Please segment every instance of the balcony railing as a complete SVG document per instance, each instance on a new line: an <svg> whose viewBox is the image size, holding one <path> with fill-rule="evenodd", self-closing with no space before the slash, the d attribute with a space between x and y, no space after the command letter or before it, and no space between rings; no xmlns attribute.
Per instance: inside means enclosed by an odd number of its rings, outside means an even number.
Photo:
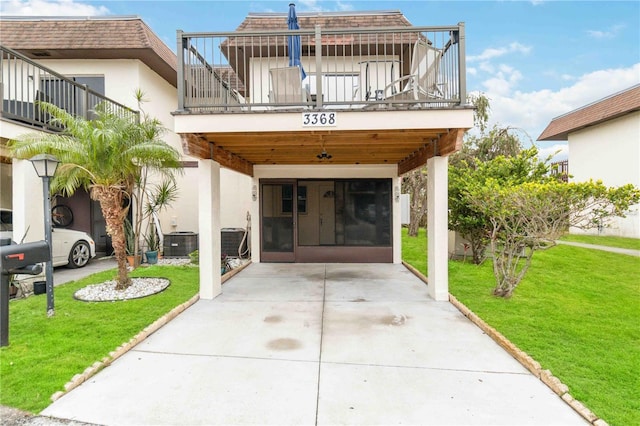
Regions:
<svg viewBox="0 0 640 426"><path fill-rule="evenodd" d="M2 96L2 117L14 121L55 131L61 130L58 124L46 113L40 108L39 103L44 102L53 104L74 116L89 119L93 117L95 108L99 105L118 115L130 115L134 119L138 120L138 112L114 101L92 90L85 85L76 82L56 72L33 61L16 51L0 45L1 54L0 63L2 72L0 82L0 92Z"/></svg>
<svg viewBox="0 0 640 426"><path fill-rule="evenodd" d="M178 32L178 112L195 113L278 111L284 108L297 109L309 109L450 108L466 102L464 23L453 26L338 29L321 29L300 30L193 33ZM291 49L297 42L300 47L300 58L290 57L297 49ZM293 67L296 59L303 68Z"/></svg>

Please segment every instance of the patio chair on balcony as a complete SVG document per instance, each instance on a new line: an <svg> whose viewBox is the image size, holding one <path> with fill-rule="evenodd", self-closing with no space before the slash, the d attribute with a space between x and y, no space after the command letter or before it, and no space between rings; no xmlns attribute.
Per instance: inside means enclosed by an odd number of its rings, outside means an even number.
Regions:
<svg viewBox="0 0 640 426"><path fill-rule="evenodd" d="M442 50L433 47L428 43L426 39L419 39L415 44L413 48L413 52L411 61L410 74L396 80L387 85L384 90L384 100L396 101L400 100L415 101L437 99L444 99L443 84L438 81L439 68L442 56Z"/></svg>
<svg viewBox="0 0 640 426"><path fill-rule="evenodd" d="M269 102L277 104L288 104L296 106L302 103L306 103L310 101L310 97L308 91L303 88L301 71L300 67L292 66L291 67L273 68L269 70L271 85L271 89L269 93Z"/></svg>

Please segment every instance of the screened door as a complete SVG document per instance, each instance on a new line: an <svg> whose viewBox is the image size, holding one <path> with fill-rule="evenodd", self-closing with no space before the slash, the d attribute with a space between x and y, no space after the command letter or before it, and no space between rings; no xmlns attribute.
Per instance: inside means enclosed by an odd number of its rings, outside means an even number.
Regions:
<svg viewBox="0 0 640 426"><path fill-rule="evenodd" d="M261 187L261 259L268 262L295 262L294 240L295 194L295 181L286 181L285 182L263 183Z"/></svg>

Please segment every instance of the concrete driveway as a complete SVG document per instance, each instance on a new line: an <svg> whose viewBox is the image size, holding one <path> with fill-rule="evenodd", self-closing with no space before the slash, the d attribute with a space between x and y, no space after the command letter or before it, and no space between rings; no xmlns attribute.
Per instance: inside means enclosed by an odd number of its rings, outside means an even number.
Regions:
<svg viewBox="0 0 640 426"><path fill-rule="evenodd" d="M588 424L545 385L524 368L449 303L428 299L426 285L400 264L252 264L223 285L223 294L214 300L201 300L90 380L43 410L43 415L107 425L202 425L206 424L349 425L423 424L444 425L581 425Z"/></svg>

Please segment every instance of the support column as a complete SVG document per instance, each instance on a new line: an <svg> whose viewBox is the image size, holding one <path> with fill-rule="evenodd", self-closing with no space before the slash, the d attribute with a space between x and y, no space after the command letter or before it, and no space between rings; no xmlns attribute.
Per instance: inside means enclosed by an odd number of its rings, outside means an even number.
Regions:
<svg viewBox="0 0 640 426"><path fill-rule="evenodd" d="M40 240L44 240L44 230L43 201L42 180L37 175L32 164L27 160L12 159L12 184L13 240L19 243L22 238L26 235L24 242L31 242Z"/></svg>
<svg viewBox="0 0 640 426"><path fill-rule="evenodd" d="M428 267L428 294L437 301L448 301L448 293L448 157L435 156L427 160L428 178L427 207Z"/></svg>
<svg viewBox="0 0 640 426"><path fill-rule="evenodd" d="M199 161L198 169L199 177L199 231L200 299L212 299L221 294L221 253L220 196L220 165L216 162L207 159Z"/></svg>
<svg viewBox="0 0 640 426"><path fill-rule="evenodd" d="M398 264L402 263L402 237L401 204L400 199L402 183L402 177L397 177L392 180L392 225L393 233L392 231L393 239L393 263Z"/></svg>
<svg viewBox="0 0 640 426"><path fill-rule="evenodd" d="M251 189L252 193L251 210L251 261L254 263L261 263L260 254L260 248L261 244L260 235L260 226L261 222L260 213L260 189L259 178L253 177L251 183L252 187Z"/></svg>

